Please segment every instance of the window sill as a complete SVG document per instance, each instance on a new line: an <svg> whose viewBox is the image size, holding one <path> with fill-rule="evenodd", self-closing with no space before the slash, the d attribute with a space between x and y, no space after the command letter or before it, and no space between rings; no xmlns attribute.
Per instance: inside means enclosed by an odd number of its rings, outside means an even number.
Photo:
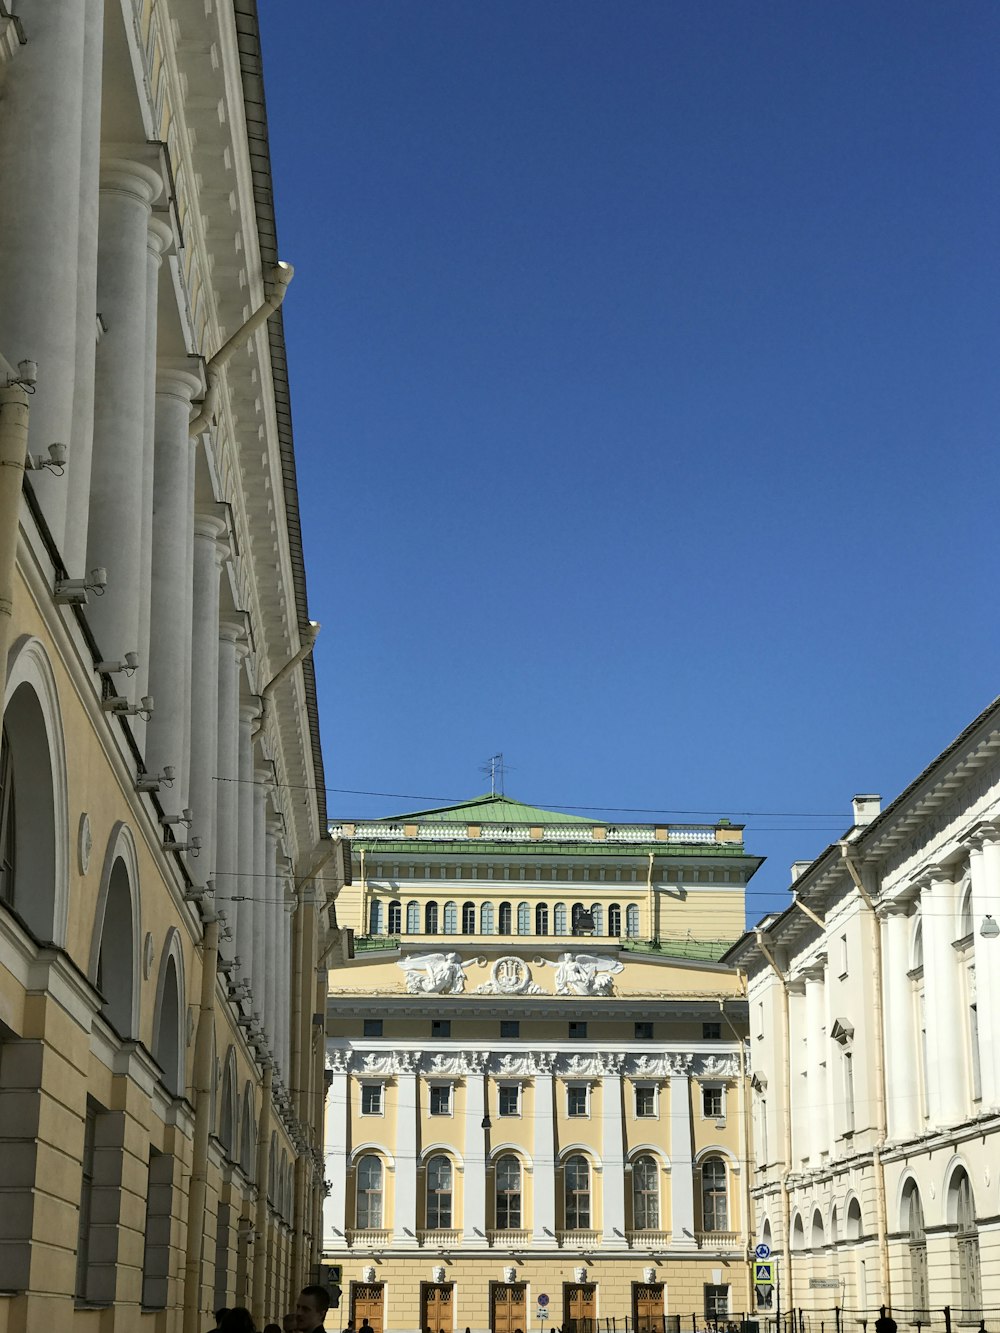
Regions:
<svg viewBox="0 0 1000 1333"><path fill-rule="evenodd" d="M95 1302L78 1299L74 1299L74 1309L78 1311L100 1311L113 1308L113 1302Z"/></svg>

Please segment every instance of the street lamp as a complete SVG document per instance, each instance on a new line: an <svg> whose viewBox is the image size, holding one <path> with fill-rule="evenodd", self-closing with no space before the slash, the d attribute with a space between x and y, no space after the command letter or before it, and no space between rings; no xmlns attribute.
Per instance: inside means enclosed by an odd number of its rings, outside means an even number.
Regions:
<svg viewBox="0 0 1000 1333"><path fill-rule="evenodd" d="M980 933L983 938L995 938L1000 936L1000 924L996 921L992 915L986 913L980 927Z"/></svg>

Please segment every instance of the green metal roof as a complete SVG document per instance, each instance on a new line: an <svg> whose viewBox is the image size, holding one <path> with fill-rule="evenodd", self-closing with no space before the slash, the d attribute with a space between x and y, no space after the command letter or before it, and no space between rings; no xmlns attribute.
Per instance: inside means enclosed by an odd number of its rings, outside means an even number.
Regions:
<svg viewBox="0 0 1000 1333"><path fill-rule="evenodd" d="M521 824L529 825L568 824L576 823L593 827L607 822L566 813L549 811L517 801L501 794L497 795L484 795L462 804L412 812L390 817L382 822L396 822L400 820L419 820L423 818L431 819L435 822Z"/></svg>
<svg viewBox="0 0 1000 1333"><path fill-rule="evenodd" d="M355 835L351 840L354 848L382 854L410 855L425 861L437 858L457 858L470 863L484 859L485 855L515 857L525 860L542 859L555 856L584 860L592 857L609 858L646 857L651 850L661 859L666 857L737 858L759 866L765 858L748 854L743 844L656 842L652 840L638 843L510 841L496 841L489 839L443 842L438 843L424 839L367 839L362 835Z"/></svg>

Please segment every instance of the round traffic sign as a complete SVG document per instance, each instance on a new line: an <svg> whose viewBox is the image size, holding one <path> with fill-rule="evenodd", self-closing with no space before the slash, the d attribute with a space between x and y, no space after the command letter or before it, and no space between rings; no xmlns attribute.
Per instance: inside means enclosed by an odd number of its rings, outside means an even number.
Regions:
<svg viewBox="0 0 1000 1333"><path fill-rule="evenodd" d="M544 1293L542 1293L537 1296L537 1305L544 1307L548 1305L550 1299L548 1295Z"/></svg>
<svg viewBox="0 0 1000 1333"><path fill-rule="evenodd" d="M769 1258L771 1253L770 1247L764 1243L756 1245L755 1251L755 1255L758 1260L765 1260Z"/></svg>

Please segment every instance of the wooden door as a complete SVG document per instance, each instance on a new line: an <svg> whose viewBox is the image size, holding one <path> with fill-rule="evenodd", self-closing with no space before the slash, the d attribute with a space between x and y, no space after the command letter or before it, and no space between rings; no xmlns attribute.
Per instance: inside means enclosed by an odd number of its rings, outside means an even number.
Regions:
<svg viewBox="0 0 1000 1333"><path fill-rule="evenodd" d="M366 1320L373 1333L384 1333L384 1301L383 1296L384 1288L382 1283L353 1283L352 1287L351 1308L351 1325L356 1330L360 1330Z"/></svg>
<svg viewBox="0 0 1000 1333"><path fill-rule="evenodd" d="M526 1285L522 1283L501 1284L496 1282L492 1286L492 1308L491 1325L492 1333L527 1333Z"/></svg>
<svg viewBox="0 0 1000 1333"><path fill-rule="evenodd" d="M449 1284L423 1284L421 1304L422 1308L421 1325L425 1333L451 1333L454 1325L453 1310L453 1286Z"/></svg>
<svg viewBox="0 0 1000 1333"><path fill-rule="evenodd" d="M647 1284L633 1283L633 1320L636 1333L664 1333L664 1284Z"/></svg>
<svg viewBox="0 0 1000 1333"><path fill-rule="evenodd" d="M596 1286L592 1284L564 1284L564 1314L563 1333L594 1333L596 1326Z"/></svg>

